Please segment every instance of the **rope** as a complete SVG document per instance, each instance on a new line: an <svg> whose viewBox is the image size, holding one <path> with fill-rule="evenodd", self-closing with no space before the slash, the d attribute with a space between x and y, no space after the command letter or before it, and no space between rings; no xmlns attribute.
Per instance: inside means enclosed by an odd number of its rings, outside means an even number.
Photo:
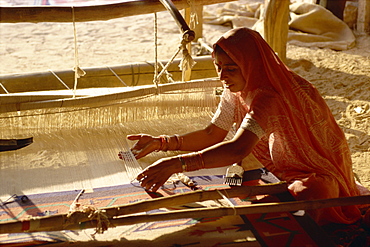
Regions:
<svg viewBox="0 0 370 247"><path fill-rule="evenodd" d="M191 56L186 46L190 42L185 38L183 37L180 48L182 51L182 58L180 62L179 66L182 72L182 81L185 81L185 77L187 72L191 70L196 63ZM185 32L184 37L186 34Z"/></svg>
<svg viewBox="0 0 370 247"><path fill-rule="evenodd" d="M75 18L74 7L72 6L71 5L72 11L73 28L74 32L74 47L75 52L74 53L75 63L74 72L75 70L74 85L73 94L73 98L75 98L76 89L77 89L78 78L85 75L87 73L79 67L78 55L77 40L77 36Z"/></svg>
<svg viewBox="0 0 370 247"><path fill-rule="evenodd" d="M66 219L64 223L64 228L71 224L75 224L86 221L86 218L92 221L96 221L95 233L93 235L98 234L96 233L101 234L105 232L108 228L113 226L110 221L110 218L106 215L106 211L101 209L98 209L92 206L83 206L77 205L77 207L72 211L70 210L66 217Z"/></svg>
<svg viewBox="0 0 370 247"><path fill-rule="evenodd" d="M130 64L131 72L131 86L137 86L139 82L140 76L140 64L137 63L138 67L137 76L136 82L135 79L135 68L134 70L135 66L132 64Z"/></svg>
<svg viewBox="0 0 370 247"><path fill-rule="evenodd" d="M167 82L170 83L174 82L173 77L172 79L172 74L170 73L166 70L165 72L166 74ZM160 61L159 60L159 64L163 70L164 66L163 63Z"/></svg>
<svg viewBox="0 0 370 247"><path fill-rule="evenodd" d="M174 60L178 54L182 51L182 58L180 62L179 67L182 72L182 81L184 81L186 73L193 68L193 67L196 63L191 56L187 48L187 44L191 42L189 39L189 32L184 32L180 45L175 53L170 59L167 63L162 69L160 73L158 75L158 66L157 39L158 35L157 24L157 16L155 12L154 30L155 36L154 35L155 58L154 79L153 81L157 88L158 90L158 83L161 77L164 73L169 74L167 70L169 66ZM193 6L192 2L190 2L189 5ZM195 17L192 19L198 23L195 19Z"/></svg>
<svg viewBox="0 0 370 247"><path fill-rule="evenodd" d="M188 5L189 3L190 9L190 21L189 25L190 29L194 30L197 24L199 24L199 19L197 14L195 10L195 8L194 1L192 0L187 0Z"/></svg>
<svg viewBox="0 0 370 247"><path fill-rule="evenodd" d="M157 80L159 80L162 75L167 71L167 69L169 66L173 61L179 53L181 50L181 45L176 52L170 59L167 63L163 68L159 74L158 73Z"/></svg>
<svg viewBox="0 0 370 247"><path fill-rule="evenodd" d="M224 195L218 190L216 190L221 196L223 199L227 201L229 205L233 208L234 212L234 215L236 215L236 213L237 213L234 205L229 199L229 198ZM227 193L226 190L225 192Z"/></svg>
<svg viewBox="0 0 370 247"><path fill-rule="evenodd" d="M154 54L155 59L154 74L154 78L153 82L156 86L157 94L159 93L158 80L159 82L158 71L158 46L157 42L158 36L158 32L157 17L157 13L154 13Z"/></svg>
<svg viewBox="0 0 370 247"><path fill-rule="evenodd" d="M183 54L183 57L181 61L180 62L179 66L183 73L184 76L184 71L187 69L191 69L195 64L196 63L192 58L186 47L186 46L189 42L187 36L189 35L186 33L184 33L181 43L176 52L167 63L158 75L157 77L158 81L159 79L166 71L169 66L174 60L181 50Z"/></svg>

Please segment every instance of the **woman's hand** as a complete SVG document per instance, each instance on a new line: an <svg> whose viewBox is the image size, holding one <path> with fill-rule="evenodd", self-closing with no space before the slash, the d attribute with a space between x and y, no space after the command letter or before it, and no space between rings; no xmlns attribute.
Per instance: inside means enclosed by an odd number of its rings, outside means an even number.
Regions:
<svg viewBox="0 0 370 247"><path fill-rule="evenodd" d="M133 141L138 140L131 149L131 150L137 160L149 154L150 153L159 149L161 145L161 141L160 138L145 134L141 134L137 135L131 135L127 136L128 139Z"/></svg>
<svg viewBox="0 0 370 247"><path fill-rule="evenodd" d="M177 157L171 157L169 158L163 158L157 161L148 167L138 175L136 179L140 182L142 187L149 191L155 192L167 181L172 174L181 172L181 163Z"/></svg>

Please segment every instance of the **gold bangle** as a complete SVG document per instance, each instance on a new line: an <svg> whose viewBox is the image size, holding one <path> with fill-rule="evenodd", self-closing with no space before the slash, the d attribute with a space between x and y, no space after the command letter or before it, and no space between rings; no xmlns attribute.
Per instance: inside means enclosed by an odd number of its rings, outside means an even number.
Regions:
<svg viewBox="0 0 370 247"><path fill-rule="evenodd" d="M200 152L197 152L199 156L199 157L201 160L202 167L200 168L203 169L205 168L205 165L204 160L202 154L204 153Z"/></svg>
<svg viewBox="0 0 370 247"><path fill-rule="evenodd" d="M175 134L174 136L177 142L177 144L175 150L181 150L182 143L183 141L183 137L179 136L181 135Z"/></svg>
<svg viewBox="0 0 370 247"><path fill-rule="evenodd" d="M159 149L161 151L167 152L166 151L168 150L169 136L164 135L160 135L161 145Z"/></svg>
<svg viewBox="0 0 370 247"><path fill-rule="evenodd" d="M180 156L178 156L179 159L181 163L182 167L182 172L186 172L187 171L187 167L186 163L182 157Z"/></svg>

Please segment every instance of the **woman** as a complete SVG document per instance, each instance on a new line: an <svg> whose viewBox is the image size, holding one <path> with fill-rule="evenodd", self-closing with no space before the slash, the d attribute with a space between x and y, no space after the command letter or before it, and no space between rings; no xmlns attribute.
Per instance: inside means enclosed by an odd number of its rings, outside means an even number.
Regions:
<svg viewBox="0 0 370 247"><path fill-rule="evenodd" d="M156 150L172 150L195 151L189 154L160 159L140 173L137 178L147 190L156 191L174 173L232 165L239 162L251 153L270 171L280 179L289 183L289 190L297 200L304 200L354 196L359 195L353 176L350 152L344 134L337 124L324 100L314 86L285 66L274 52L258 33L246 28L239 28L228 31L214 45L214 63L220 78L224 85L224 90L220 104L210 124L204 129L183 135L153 137L149 135L130 135L127 139L139 141L131 149L138 159ZM361 216L359 209L355 206L320 209L309 213L321 225L332 222L349 224L359 220ZM238 130L232 140L224 141L225 137L235 122Z"/></svg>

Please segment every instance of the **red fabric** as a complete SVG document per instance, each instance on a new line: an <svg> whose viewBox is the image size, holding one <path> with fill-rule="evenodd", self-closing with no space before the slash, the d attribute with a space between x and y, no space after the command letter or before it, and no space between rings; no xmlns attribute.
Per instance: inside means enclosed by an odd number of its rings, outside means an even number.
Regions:
<svg viewBox="0 0 370 247"><path fill-rule="evenodd" d="M258 33L247 28L237 28L229 31L216 42L242 70L246 84L244 89L240 92L235 93L238 97L235 120L239 125L246 113L250 114L264 130L265 134L254 148L253 153L260 161L267 168L282 180L292 183L300 180L305 185L299 189L291 187L294 196L299 199L317 199L338 197L355 196L360 194L355 184L351 160L350 151L343 132L337 124L325 101L313 85L290 70L278 57ZM313 216L319 224L325 224L330 222L343 223L352 223L359 219L361 215L357 206L348 206L316 210L312 212Z"/></svg>

